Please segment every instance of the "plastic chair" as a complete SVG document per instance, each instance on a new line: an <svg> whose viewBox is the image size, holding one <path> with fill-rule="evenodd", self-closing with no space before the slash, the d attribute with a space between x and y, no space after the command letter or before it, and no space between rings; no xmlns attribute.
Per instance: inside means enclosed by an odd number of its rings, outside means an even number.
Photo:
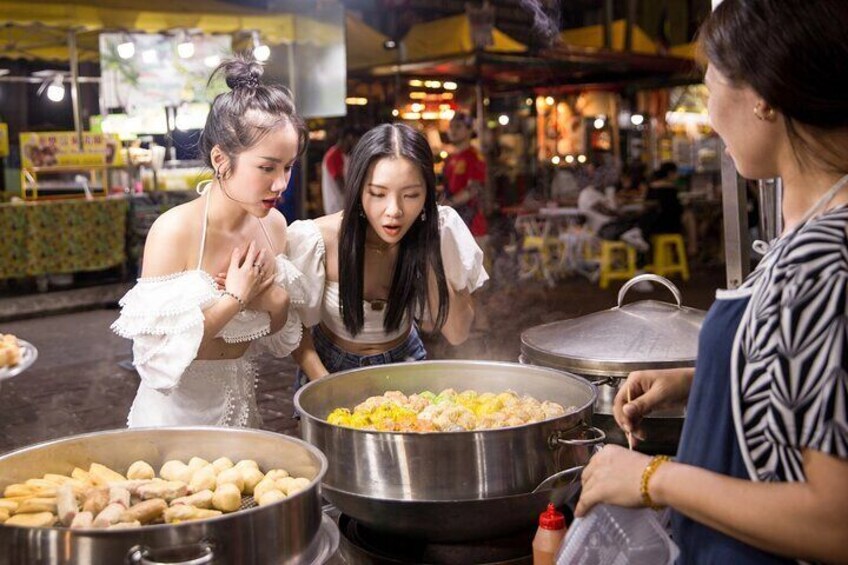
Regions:
<svg viewBox="0 0 848 565"><path fill-rule="evenodd" d="M622 241L611 241L601 240L600 272L599 283L600 288L605 289L609 287L609 281L614 280L628 280L636 275L636 249Z"/></svg>
<svg viewBox="0 0 848 565"><path fill-rule="evenodd" d="M653 250L653 264L646 269L658 275L666 277L679 273L684 281L689 280L690 275L683 237L681 234L657 234L651 238Z"/></svg>

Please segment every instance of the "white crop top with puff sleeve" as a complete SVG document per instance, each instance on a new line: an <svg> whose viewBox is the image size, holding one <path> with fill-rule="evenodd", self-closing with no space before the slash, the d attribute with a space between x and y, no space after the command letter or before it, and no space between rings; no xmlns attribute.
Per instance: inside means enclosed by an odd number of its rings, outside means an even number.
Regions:
<svg viewBox="0 0 848 565"><path fill-rule="evenodd" d="M344 325L339 308L339 289L337 281L327 281L325 267L326 249L319 229L313 220L294 221L289 227L287 234L287 254L296 267L304 276L322 287L323 291L310 297L314 300L299 306L300 318L308 328L321 322L341 338L359 343L383 343L391 341L409 331L410 323L407 319L394 334L387 334L383 326L386 309L374 310L367 301L363 306L364 324L361 332L355 336L350 335ZM467 290L473 292L482 286L489 278L483 266L483 254L467 227L455 210L450 207L438 206L441 240L441 254L447 281L455 291Z"/></svg>
<svg viewBox="0 0 848 565"><path fill-rule="evenodd" d="M142 381L128 417L129 427L193 425L259 426L261 422L256 405L254 357L262 351L278 357L288 356L300 343L302 326L297 308L315 301L323 288L310 283L283 253L275 255L276 274L274 283L288 290L292 304L284 327L274 334L270 334L270 315L266 312L246 310L235 315L216 336L228 343L252 342L242 358L222 360L195 360L204 332L204 311L222 298L223 294L211 275L201 269L208 210L208 194L203 224L203 234L197 268L161 277L143 278L120 300L120 317L111 325L114 332L133 341L133 363ZM260 220L260 224L273 251L271 240Z"/></svg>

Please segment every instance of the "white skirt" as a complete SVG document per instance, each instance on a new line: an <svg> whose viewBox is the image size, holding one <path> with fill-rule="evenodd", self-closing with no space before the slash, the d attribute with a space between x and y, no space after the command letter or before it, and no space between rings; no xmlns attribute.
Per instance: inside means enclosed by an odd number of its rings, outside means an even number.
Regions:
<svg viewBox="0 0 848 565"><path fill-rule="evenodd" d="M128 416L128 427L156 427L202 425L245 427L260 427L261 423L256 402L255 387L257 371L254 363L247 355L237 359L215 360L195 360L186 369L175 388L166 392L160 392L141 383Z"/></svg>

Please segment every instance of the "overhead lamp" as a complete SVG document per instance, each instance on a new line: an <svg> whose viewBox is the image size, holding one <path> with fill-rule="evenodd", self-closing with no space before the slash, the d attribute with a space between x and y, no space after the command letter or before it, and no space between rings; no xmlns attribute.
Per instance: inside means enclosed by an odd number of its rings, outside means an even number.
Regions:
<svg viewBox="0 0 848 565"><path fill-rule="evenodd" d="M451 91L456 90L458 86L456 82L450 81L445 81L442 86L445 90L449 90Z"/></svg>
<svg viewBox="0 0 848 565"><path fill-rule="evenodd" d="M193 57L195 53L195 47L193 42L190 36L184 33L181 33L179 42L177 45L177 52L180 58L187 59Z"/></svg>
<svg viewBox="0 0 848 565"><path fill-rule="evenodd" d="M361 97L348 97L344 100L347 105L360 106L365 106L368 102L367 98Z"/></svg>
<svg viewBox="0 0 848 565"><path fill-rule="evenodd" d="M423 105L419 103L415 103L411 104L410 109L414 112L420 112L424 109L424 105Z"/></svg>
<svg viewBox="0 0 848 565"><path fill-rule="evenodd" d="M587 158L586 155L580 154L577 158L578 163L583 164L587 162Z"/></svg>
<svg viewBox="0 0 848 565"><path fill-rule="evenodd" d="M509 118L510 117L505 114L501 114L498 118L498 123L503 126L504 126L508 125L510 120Z"/></svg>
<svg viewBox="0 0 848 565"><path fill-rule="evenodd" d="M383 48L386 50L393 50L397 48L397 43L395 40L389 39L383 42Z"/></svg>
<svg viewBox="0 0 848 565"><path fill-rule="evenodd" d="M261 43L261 42L258 30L251 33L253 42L253 55L256 60L260 62L266 62L270 57L271 51L269 46Z"/></svg>
<svg viewBox="0 0 848 565"><path fill-rule="evenodd" d="M559 165L559 164L561 161L561 159L559 155L556 155L551 158L551 163L554 165Z"/></svg>
<svg viewBox="0 0 848 565"><path fill-rule="evenodd" d="M601 128L602 130L605 125L605 118L602 116L598 116L594 121L593 126L594 124L594 128L600 130Z"/></svg>
<svg viewBox="0 0 848 565"><path fill-rule="evenodd" d="M644 115L640 114L633 114L630 118L631 123L635 126L643 125L644 121Z"/></svg>
<svg viewBox="0 0 848 565"><path fill-rule="evenodd" d="M407 83L412 87L420 87L424 86L424 82L418 79L412 79Z"/></svg>
<svg viewBox="0 0 848 565"><path fill-rule="evenodd" d="M142 52L142 60L145 64L152 65L156 64L158 61L158 55L155 49L147 49Z"/></svg>
<svg viewBox="0 0 848 565"><path fill-rule="evenodd" d="M427 95L426 92L418 91L414 91L409 93L409 98L415 100L421 100L426 99Z"/></svg>
<svg viewBox="0 0 848 565"><path fill-rule="evenodd" d="M392 116L395 117L399 116L400 114L399 110L397 109L393 109L392 112Z"/></svg>
<svg viewBox="0 0 848 565"><path fill-rule="evenodd" d="M61 102L65 96L65 88L62 77L61 75L56 75L47 87L46 94L48 99L53 102Z"/></svg>
<svg viewBox="0 0 848 565"><path fill-rule="evenodd" d="M569 154L570 155L566 155L565 160L566 163L569 164L573 164L575 160L575 158L573 155Z"/></svg>
<svg viewBox="0 0 848 565"><path fill-rule="evenodd" d="M533 99L529 97L527 99L526 97L525 104L528 106L532 106L533 102Z"/></svg>
<svg viewBox="0 0 848 565"><path fill-rule="evenodd" d="M555 101L553 97L551 96L547 96L545 99L545 103L549 106L553 106Z"/></svg>
<svg viewBox="0 0 848 565"><path fill-rule="evenodd" d="M117 45L116 49L118 56L122 59L130 59L134 56L135 52L135 44L129 36L126 36L125 40Z"/></svg>

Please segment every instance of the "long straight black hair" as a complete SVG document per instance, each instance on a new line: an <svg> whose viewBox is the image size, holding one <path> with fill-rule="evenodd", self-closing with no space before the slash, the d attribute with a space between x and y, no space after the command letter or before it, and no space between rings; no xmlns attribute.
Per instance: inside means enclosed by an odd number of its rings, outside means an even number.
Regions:
<svg viewBox="0 0 848 565"><path fill-rule="evenodd" d="M382 158L406 159L415 165L421 173L425 186L425 200L423 212L401 240L393 276L383 328L388 332L397 330L406 315L414 319L427 311L428 295L428 268L432 270L436 278L439 308L435 321L436 330L440 330L448 317L448 289L441 256L439 222L436 200L436 187L432 152L428 143L421 133L404 124L383 124L370 129L356 145L350 157L349 173L346 179L346 199L339 243L339 275L341 315L346 328L354 336L362 330L364 322L363 306L365 238L369 223L362 207L362 195L371 165Z"/></svg>

